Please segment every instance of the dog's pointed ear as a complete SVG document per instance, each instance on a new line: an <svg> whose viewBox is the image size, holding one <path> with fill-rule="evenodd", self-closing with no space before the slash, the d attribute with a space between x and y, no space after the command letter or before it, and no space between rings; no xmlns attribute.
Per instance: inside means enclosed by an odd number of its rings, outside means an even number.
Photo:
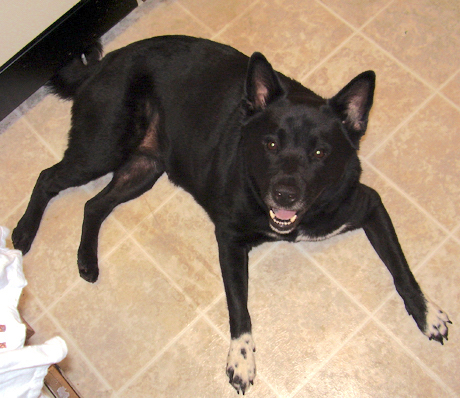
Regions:
<svg viewBox="0 0 460 398"><path fill-rule="evenodd" d="M255 52L251 57L249 61L245 89L245 99L247 106L247 110L249 114L255 113L264 109L270 103L284 94L284 91L277 75L268 61L261 53Z"/></svg>
<svg viewBox="0 0 460 398"><path fill-rule="evenodd" d="M357 148L359 145L359 141L366 131L368 120L368 116L373 103L373 99L375 86L375 73L372 71L367 71L362 73L349 82L336 96L329 100L330 106L337 112L349 134L351 140Z"/></svg>

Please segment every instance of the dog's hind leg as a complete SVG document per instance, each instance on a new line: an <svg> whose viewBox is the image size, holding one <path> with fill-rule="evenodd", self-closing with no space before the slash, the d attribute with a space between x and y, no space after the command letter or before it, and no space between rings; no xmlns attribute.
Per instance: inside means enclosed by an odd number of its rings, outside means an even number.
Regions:
<svg viewBox="0 0 460 398"><path fill-rule="evenodd" d="M97 251L98 247L98 236L102 223L116 206L120 204L136 198L150 189L164 172L164 168L158 154L159 150L158 135L160 127L160 116L156 108L148 102L145 105L149 115L149 121L145 128L144 135L138 146L131 154L124 163L115 170L111 182L98 194L87 202L85 206L81 240L78 252L78 265L80 276L87 281L92 283L96 281L99 275Z"/></svg>
<svg viewBox="0 0 460 398"><path fill-rule="evenodd" d="M151 188L164 171L159 162L155 157L147 153L135 152L126 163L114 172L113 178L109 184L98 194L86 203L84 211L84 217L82 229L82 235L78 253L78 265L80 276L87 281L92 283L96 281L99 275L97 253L98 241L98 237L101 225L106 218L117 205L135 198L143 194Z"/></svg>
<svg viewBox="0 0 460 398"><path fill-rule="evenodd" d="M44 212L50 200L54 197L61 191L68 188L82 185L100 176L99 174L79 172L70 164L65 159L49 168L42 171L35 185L27 208L23 216L18 223L12 234L12 239L14 247L25 254L29 251L38 230Z"/></svg>

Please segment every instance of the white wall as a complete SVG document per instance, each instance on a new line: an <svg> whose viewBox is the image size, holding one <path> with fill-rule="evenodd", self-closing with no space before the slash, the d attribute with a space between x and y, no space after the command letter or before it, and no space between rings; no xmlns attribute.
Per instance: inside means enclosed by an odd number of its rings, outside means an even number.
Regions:
<svg viewBox="0 0 460 398"><path fill-rule="evenodd" d="M78 0L0 0L0 67L37 36L76 4L80 1Z"/></svg>

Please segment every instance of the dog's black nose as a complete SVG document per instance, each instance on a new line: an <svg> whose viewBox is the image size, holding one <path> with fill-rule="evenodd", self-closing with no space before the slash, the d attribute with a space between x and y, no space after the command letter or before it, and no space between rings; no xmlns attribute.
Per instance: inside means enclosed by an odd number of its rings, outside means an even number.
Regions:
<svg viewBox="0 0 460 398"><path fill-rule="evenodd" d="M288 207L295 203L299 198L299 189L295 186L280 184L276 184L273 189L273 197L277 204L281 207Z"/></svg>

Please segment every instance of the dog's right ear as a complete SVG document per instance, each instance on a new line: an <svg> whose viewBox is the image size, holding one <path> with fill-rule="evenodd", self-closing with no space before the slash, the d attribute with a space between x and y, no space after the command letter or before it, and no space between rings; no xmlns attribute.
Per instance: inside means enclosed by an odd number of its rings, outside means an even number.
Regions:
<svg viewBox="0 0 460 398"><path fill-rule="evenodd" d="M284 94L284 91L277 75L268 61L261 53L255 52L251 57L249 61L245 89L245 100L247 107L248 114L253 114L262 110L270 103Z"/></svg>

